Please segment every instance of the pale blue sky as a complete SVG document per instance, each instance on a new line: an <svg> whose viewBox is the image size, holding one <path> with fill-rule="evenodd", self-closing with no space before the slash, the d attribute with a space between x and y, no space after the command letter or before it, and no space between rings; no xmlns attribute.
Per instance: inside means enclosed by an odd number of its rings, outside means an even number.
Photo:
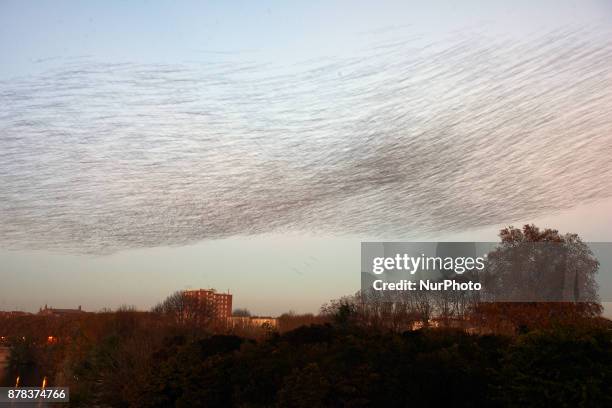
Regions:
<svg viewBox="0 0 612 408"><path fill-rule="evenodd" d="M52 1L29 2L1 0L0 5L0 72L3 77L19 75L40 69L37 63L48 59L87 56L103 61L166 62L204 61L231 58L230 53L239 53L241 58L264 60L298 61L318 56L350 52L386 33L404 32L438 36L460 29L466 29L493 34L513 34L524 35L551 27L578 25L609 25L612 21L612 6L606 1L463 1L404 2L400 1L324 1L290 2L283 1L231 2L110 1L104 2Z"/></svg>
<svg viewBox="0 0 612 408"><path fill-rule="evenodd" d="M457 35L514 38L570 27L612 27L612 7L608 1L474 1L400 2L312 1L174 2L166 1L120 2L41 1L35 2L0 0L0 87L11 85L80 59L97 63L180 64L234 61L244 63L270 64L276 69L287 72L302 62L323 57L350 57L381 43L409 38L417 46ZM321 234L282 231L248 237L239 236L172 247L128 248L110 255L86 255L44 250L11 250L0 248L0 310L22 309L32 311L45 304L61 307L75 307L80 304L87 310L130 304L147 309L173 290L193 287L213 287L234 292L235 306L248 308L259 314L276 314L291 309L301 312L315 312L324 301L357 291L359 284L359 241L370 236ZM413 234L405 237L414 240L452 239L490 241L495 240L495 231L504 225L530 222L578 233L588 241L612 241L612 221L609 216L612 203L609 199L586 203L548 215L523 218L501 218L491 225L463 233Z"/></svg>

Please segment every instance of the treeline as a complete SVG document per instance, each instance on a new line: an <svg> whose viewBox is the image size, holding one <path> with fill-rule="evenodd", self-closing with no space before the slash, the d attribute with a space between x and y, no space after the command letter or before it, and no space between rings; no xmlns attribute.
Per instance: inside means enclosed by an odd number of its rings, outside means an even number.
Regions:
<svg viewBox="0 0 612 408"><path fill-rule="evenodd" d="M101 384L97 374L86 373L81 375L82 366L90 365L89 359L94 355L112 359L116 375L107 376L106 381L119 378L125 373L126 379L140 378L137 366L148 364L152 353L162 347L165 339L177 337L192 338L203 338L216 334L234 335L254 340L264 338L270 334L271 328L239 325L234 327L226 321L211 319L209 313L190 313L186 319L174 310L144 312L123 306L119 310L58 316L32 315L0 316L0 346L10 346L11 354L9 367L1 381L0 386L14 385L18 376L22 386L39 386L45 377L49 385L75 385L92 383ZM275 331L282 333L304 325L327 322L328 317L310 314L297 314L290 312L280 316ZM176 299L176 294L171 294L168 299ZM86 394L91 391L85 385ZM100 370L99 375L104 376L104 372Z"/></svg>
<svg viewBox="0 0 612 408"><path fill-rule="evenodd" d="M489 329L473 332L444 325L416 330L396 330L374 318L373 311L355 307L354 297L327 304L321 317L286 315L280 319L299 328L246 335L177 323L162 314L127 310L70 317L50 317L30 316L13 318L10 328L28 336L11 336L13 374L32 379L31 385L38 385L42 376L47 376L51 385L70 386L72 406L148 407L189 406L309 407L328 406L435 406L442 403L457 406L610 406L612 402L609 385L612 381L612 332L609 321L568 305L498 305L497 316L521 314L511 335ZM303 325L303 321L313 319L329 322ZM57 338L44 335L48 330L55 330ZM7 321L1 321L0 328L5 331L9 326Z"/></svg>
<svg viewBox="0 0 612 408"><path fill-rule="evenodd" d="M454 328L480 334L503 334L511 336L528 330L549 328L559 325L606 324L607 319L600 317L603 309L600 303L590 302L573 303L569 302L549 302L545 303L527 302L488 303L475 301L462 293L430 292L414 293L410 292L396 296L364 294L360 291L354 295L331 301L321 307L322 315L335 320L347 321L364 328L400 332L423 328Z"/></svg>
<svg viewBox="0 0 612 408"><path fill-rule="evenodd" d="M189 342L179 338L168 343L162 352L156 354L145 386L129 404L139 407L241 406L256 407L361 407L456 406L540 407L611 406L612 355L610 330L592 327L563 327L526 333L515 337L492 335L471 335L456 329L428 329L398 333L331 324L305 327L256 343L232 336L217 336Z"/></svg>

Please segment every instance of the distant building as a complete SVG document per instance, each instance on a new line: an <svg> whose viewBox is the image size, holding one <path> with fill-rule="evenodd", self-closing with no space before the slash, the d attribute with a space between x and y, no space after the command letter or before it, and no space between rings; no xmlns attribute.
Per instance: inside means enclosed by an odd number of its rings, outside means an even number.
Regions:
<svg viewBox="0 0 612 408"><path fill-rule="evenodd" d="M276 329L278 326L278 319L271 317L249 316L231 316L231 323L233 327L245 327L243 328L253 327L271 329Z"/></svg>
<svg viewBox="0 0 612 408"><path fill-rule="evenodd" d="M85 313L82 309L80 304L77 309L64 309L50 308L45 304L44 308L40 308L38 314L45 316L60 316L73 315L77 315Z"/></svg>
<svg viewBox="0 0 612 408"><path fill-rule="evenodd" d="M205 302L206 305L210 306L215 317L222 319L227 319L231 317L232 309L232 294L228 293L219 293L214 289L199 289L195 290L187 290L183 292L187 295L195 297L201 302Z"/></svg>

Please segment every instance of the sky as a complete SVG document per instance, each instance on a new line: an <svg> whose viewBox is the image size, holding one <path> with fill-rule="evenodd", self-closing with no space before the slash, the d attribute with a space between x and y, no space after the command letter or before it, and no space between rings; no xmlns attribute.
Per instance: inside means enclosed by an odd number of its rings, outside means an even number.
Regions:
<svg viewBox="0 0 612 408"><path fill-rule="evenodd" d="M612 241L611 104L612 59L610 2L437 2L422 4L403 2L243 2L230 5L225 2L0 2L0 211L0 310L35 310L44 305L95 310L127 304L146 309L177 289L211 287L234 293L234 304L264 315L287 311L316 312L322 303L359 289L360 240L457 240L494 241L501 226L532 223L578 233L588 241Z"/></svg>
<svg viewBox="0 0 612 408"><path fill-rule="evenodd" d="M454 1L408 2L313 1L301 4L282 2L201 2L137 1L125 2L115 1L87 4L76 1L44 1L35 3L3 0L0 4L0 47L2 51L0 71L5 78L36 72L40 64L58 59L88 56L104 61L163 62L207 61L227 58L238 53L241 58L283 61L303 61L309 58L355 51L378 36L403 30L435 36L440 36L461 29L518 35L527 35L546 28L573 25L609 25L612 18L612 6L606 1L521 1L513 2L467 1L459 5Z"/></svg>

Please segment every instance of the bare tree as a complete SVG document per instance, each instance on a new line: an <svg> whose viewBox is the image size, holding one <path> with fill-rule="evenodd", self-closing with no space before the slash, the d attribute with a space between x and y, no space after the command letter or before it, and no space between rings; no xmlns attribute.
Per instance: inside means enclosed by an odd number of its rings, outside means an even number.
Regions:
<svg viewBox="0 0 612 408"><path fill-rule="evenodd" d="M205 299L201 299L196 296L187 293L183 291L177 291L170 295L162 302L155 306L152 311L166 316L174 321L177 325L186 325L200 327L207 327L214 321L215 315L214 305Z"/></svg>
<svg viewBox="0 0 612 408"><path fill-rule="evenodd" d="M238 308L233 310L232 315L238 317L250 317L251 315L251 314L249 310L245 308Z"/></svg>

